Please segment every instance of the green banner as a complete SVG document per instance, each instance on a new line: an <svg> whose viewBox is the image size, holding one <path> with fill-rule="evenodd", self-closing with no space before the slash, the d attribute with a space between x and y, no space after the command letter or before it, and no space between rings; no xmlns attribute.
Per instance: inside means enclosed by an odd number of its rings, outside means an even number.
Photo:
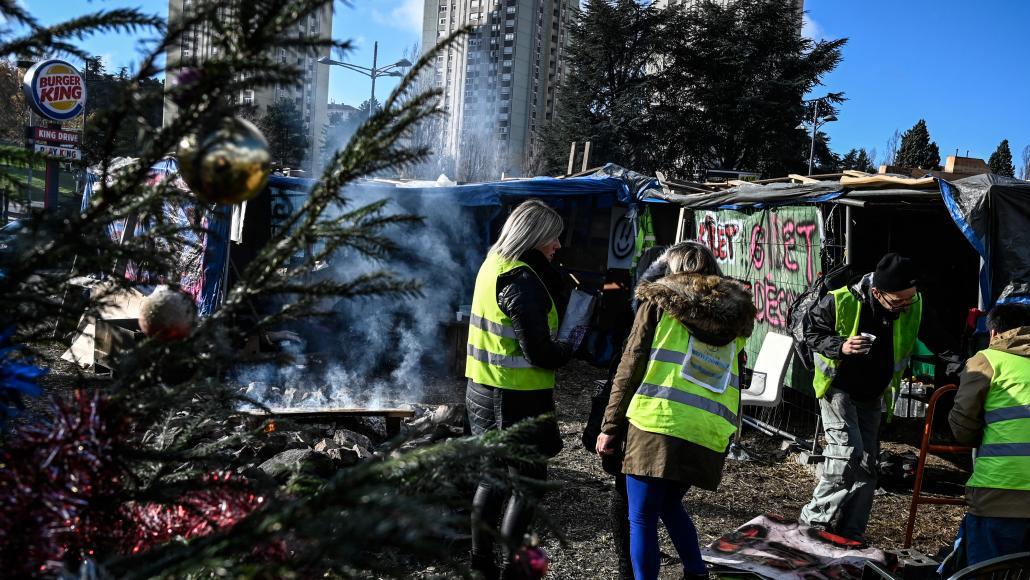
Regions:
<svg viewBox="0 0 1030 580"><path fill-rule="evenodd" d="M818 208L810 206L764 210L748 213L729 210L695 212L695 239L709 247L717 259L724 274L742 281L752 290L757 311L756 326L747 346L749 365L753 365L767 332L772 331L789 334L786 329L788 311L795 298L812 284L821 271L821 226ZM787 385L804 390L810 388L811 378L800 365L793 365L797 369L789 371L785 380Z"/></svg>

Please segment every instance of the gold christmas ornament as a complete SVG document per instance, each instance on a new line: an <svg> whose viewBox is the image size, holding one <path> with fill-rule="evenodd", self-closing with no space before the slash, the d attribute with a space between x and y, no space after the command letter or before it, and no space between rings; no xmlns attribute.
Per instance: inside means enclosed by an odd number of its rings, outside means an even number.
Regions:
<svg viewBox="0 0 1030 580"><path fill-rule="evenodd" d="M212 203L240 203L257 195L267 182L271 168L271 157L268 144L258 128L244 119L234 117L225 119L212 131L201 134L193 133L182 138L177 151L179 170L182 176L191 189L201 200Z"/></svg>

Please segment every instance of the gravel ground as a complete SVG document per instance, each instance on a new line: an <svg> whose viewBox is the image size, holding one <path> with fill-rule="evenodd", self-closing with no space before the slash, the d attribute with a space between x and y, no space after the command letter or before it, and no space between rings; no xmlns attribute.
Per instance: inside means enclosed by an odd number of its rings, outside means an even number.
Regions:
<svg viewBox="0 0 1030 580"><path fill-rule="evenodd" d="M607 523L608 494L613 493L614 479L603 472L595 455L587 453L581 445L580 436L588 413L593 380L605 378L607 371L576 362L559 372L556 394L565 449L551 462L550 477L560 485L560 490L545 498L544 509L564 533L568 544L562 547L554 537L545 534L542 542L552 556L552 578L616 578L616 557ZM779 460L779 440L746 429L741 444L757 458L746 462L728 461L719 491L692 490L685 501L698 529L702 544L707 544L758 515L769 512L796 518L815 485L816 477L808 468L797 463L793 454ZM882 492L876 498L867 534L873 546L888 550L902 547L911 495L910 488ZM952 541L964 510L962 506L921 506L915 529L913 548L932 555ZM895 421L884 431L884 448L896 453L918 450L921 420ZM951 463L938 457L930 457L927 477L935 489L950 495L960 495L965 476ZM678 565L671 563L663 567L662 579L680 578ZM662 529L662 551L675 555L674 548Z"/></svg>
<svg viewBox="0 0 1030 580"><path fill-rule="evenodd" d="M549 475L559 488L545 497L543 512L565 536L564 546L553 534L544 531L540 540L552 557L552 579L616 578L616 558L607 516L609 498L615 480L602 471L597 456L584 450L579 439L589 411L593 381L605 378L607 372L577 361L559 372L556 396L565 448L550 464ZM685 499L696 525L704 545L760 514L770 512L796 518L816 482L815 474L794 460L795 456L780 453L780 440L747 429L741 442L755 459L747 462L728 461L719 492L692 490ZM878 493L867 533L872 545L884 549L898 549L902 544L911 494L911 485ZM965 508L959 506L923 506L916 524L913 548L932 555L951 542ZM67 391L75 384L102 384L104 379L77 373L74 365L59 360L60 349L54 347L43 349L52 371L42 382L48 393ZM961 495L964 468L940 457L930 457L926 484L932 491L954 496ZM921 420L896 421L884 430L884 447L892 452L918 451ZM427 403L463 403L462 383L450 380L430 390ZM414 564L411 577L431 577L464 569L465 560ZM680 578L677 564L671 561L663 567L662 579ZM676 552L662 529L662 550L669 555ZM44 407L38 400L30 403L29 416ZM457 547L452 553L465 554L468 547Z"/></svg>

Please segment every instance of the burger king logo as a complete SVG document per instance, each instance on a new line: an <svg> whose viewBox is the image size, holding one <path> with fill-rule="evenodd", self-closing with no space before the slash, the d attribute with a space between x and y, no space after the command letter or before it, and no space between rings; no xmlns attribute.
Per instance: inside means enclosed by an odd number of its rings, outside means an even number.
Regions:
<svg viewBox="0 0 1030 580"><path fill-rule="evenodd" d="M48 119L60 122L67 121L76 117L83 113L86 100L86 89L83 77L71 64L61 60L52 59L37 63L28 70L25 76L23 87L27 101L35 112Z"/></svg>

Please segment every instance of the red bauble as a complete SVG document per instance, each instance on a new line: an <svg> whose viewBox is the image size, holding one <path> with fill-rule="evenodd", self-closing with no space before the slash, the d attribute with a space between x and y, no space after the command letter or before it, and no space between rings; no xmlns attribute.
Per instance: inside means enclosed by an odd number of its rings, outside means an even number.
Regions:
<svg viewBox="0 0 1030 580"><path fill-rule="evenodd" d="M544 578L547 574L549 570L549 557L547 553L543 548L536 546L524 546L514 554L514 559L517 569L521 575L520 578L532 580L538 580Z"/></svg>
<svg viewBox="0 0 1030 580"><path fill-rule="evenodd" d="M159 340L172 341L183 339L190 333L196 324L197 314L196 306L191 297L184 293L166 286L158 286L156 290L142 301L139 318L139 324L142 331L145 335Z"/></svg>

